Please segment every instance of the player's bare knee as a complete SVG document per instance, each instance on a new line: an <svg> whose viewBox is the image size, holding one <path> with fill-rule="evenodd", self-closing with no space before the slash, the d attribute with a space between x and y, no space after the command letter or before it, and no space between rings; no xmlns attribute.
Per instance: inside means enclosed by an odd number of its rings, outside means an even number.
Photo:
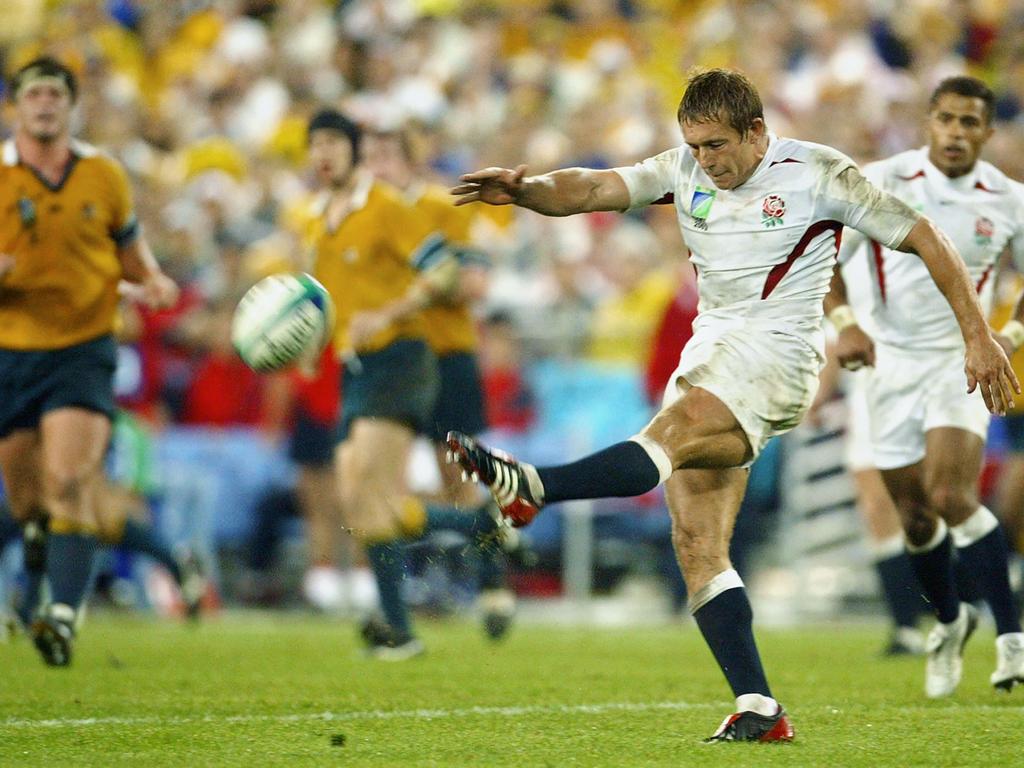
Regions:
<svg viewBox="0 0 1024 768"><path fill-rule="evenodd" d="M939 482L929 489L928 494L929 507L949 525L957 525L967 519L978 508L978 500L976 494L970 489L962 487L955 483Z"/></svg>
<svg viewBox="0 0 1024 768"><path fill-rule="evenodd" d="M47 482L50 498L58 504L78 510L83 502L85 488L89 479L83 472L72 470L70 471L51 471L48 476Z"/></svg>
<svg viewBox="0 0 1024 768"><path fill-rule="evenodd" d="M935 534L937 519L921 507L908 511L901 515L906 540L913 546L921 547L928 543Z"/></svg>

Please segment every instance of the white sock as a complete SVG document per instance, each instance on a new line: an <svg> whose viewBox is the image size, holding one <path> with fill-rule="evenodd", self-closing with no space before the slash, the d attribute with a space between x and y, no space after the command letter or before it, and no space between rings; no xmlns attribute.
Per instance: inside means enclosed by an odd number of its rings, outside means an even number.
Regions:
<svg viewBox="0 0 1024 768"><path fill-rule="evenodd" d="M981 505L974 513L961 523L950 528L954 545L959 548L967 547L986 536L999 525L998 518L986 507Z"/></svg>
<svg viewBox="0 0 1024 768"><path fill-rule="evenodd" d="M659 482L664 483L671 476L673 469L671 460L663 448L657 442L643 434L633 435L629 440L638 444L647 454L657 468L659 473Z"/></svg>
<svg viewBox="0 0 1024 768"><path fill-rule="evenodd" d="M775 699L760 694L752 693L739 695L736 699L736 712L751 711L763 716L770 717L777 715L781 707Z"/></svg>

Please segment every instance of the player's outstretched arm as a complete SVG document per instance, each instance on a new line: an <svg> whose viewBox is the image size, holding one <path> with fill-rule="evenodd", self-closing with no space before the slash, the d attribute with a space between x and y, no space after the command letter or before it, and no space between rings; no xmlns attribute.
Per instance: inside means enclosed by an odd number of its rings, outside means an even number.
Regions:
<svg viewBox="0 0 1024 768"><path fill-rule="evenodd" d="M460 184L450 190L457 206L479 201L493 205L513 204L550 216L563 216L594 211L622 211L630 206L629 192L621 176L616 171L579 168L564 169L537 176L525 176L526 166L521 165L514 169L492 167L460 176Z"/></svg>
<svg viewBox="0 0 1024 768"><path fill-rule="evenodd" d="M1012 391L1021 392L1020 385L1001 346L993 337L982 311L978 297L963 261L948 238L926 217L922 217L899 246L899 250L915 253L923 260L937 286L950 304L961 330L966 346L965 372L967 376L969 393L979 386L988 409L994 413L1004 414L1012 401Z"/></svg>
<svg viewBox="0 0 1024 768"><path fill-rule="evenodd" d="M873 366L875 362L875 351L873 341L858 324L852 308L848 304L845 282L842 276L840 267L837 263L834 269L829 292L824 299L824 309L827 317L837 331L837 339L833 351L841 367L855 371L865 365Z"/></svg>

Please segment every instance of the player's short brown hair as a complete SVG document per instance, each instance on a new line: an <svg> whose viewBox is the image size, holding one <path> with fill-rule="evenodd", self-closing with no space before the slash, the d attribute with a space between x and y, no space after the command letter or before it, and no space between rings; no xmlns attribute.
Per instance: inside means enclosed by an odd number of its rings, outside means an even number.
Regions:
<svg viewBox="0 0 1024 768"><path fill-rule="evenodd" d="M992 90L983 82L976 78L965 76L957 76L947 78L940 82L933 92L929 100L929 109L932 110L936 107L941 96L950 93L961 96L980 99L984 105L984 112L986 124L991 123L994 111L995 96Z"/></svg>
<svg viewBox="0 0 1024 768"><path fill-rule="evenodd" d="M77 100L78 89L76 77L70 68L55 58L48 56L42 56L27 63L16 72L11 80L9 94L10 99L14 100L22 87L33 79L41 77L58 79L64 82L69 92L72 103Z"/></svg>
<svg viewBox="0 0 1024 768"><path fill-rule="evenodd" d="M707 69L691 76L678 108L677 117L680 124L684 122L699 123L719 120L726 121L742 136L751 128L756 117L763 119L763 106L756 88L746 76L737 71L721 69Z"/></svg>

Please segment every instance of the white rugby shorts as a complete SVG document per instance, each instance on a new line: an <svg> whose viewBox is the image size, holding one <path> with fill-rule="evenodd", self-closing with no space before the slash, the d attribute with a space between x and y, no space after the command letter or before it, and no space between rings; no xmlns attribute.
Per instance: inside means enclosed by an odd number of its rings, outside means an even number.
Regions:
<svg viewBox="0 0 1024 768"><path fill-rule="evenodd" d="M915 464L925 456L925 434L934 428L949 427L962 429L986 439L990 420L990 414L978 389L968 395L963 351L959 349L916 351L876 343L876 364L868 373L866 390L869 413L872 449L875 466L880 469L894 469Z"/></svg>
<svg viewBox="0 0 1024 768"><path fill-rule="evenodd" d="M700 387L712 393L728 407L747 435L753 454L748 466L756 459L770 438L785 433L797 425L807 411L817 390L823 359L823 338L820 328L809 324L788 329L777 322L770 324L743 318L727 323L720 320L702 324L698 317L693 335L682 351L679 365L670 378L663 400L663 406L667 406L684 394L689 387Z"/></svg>

